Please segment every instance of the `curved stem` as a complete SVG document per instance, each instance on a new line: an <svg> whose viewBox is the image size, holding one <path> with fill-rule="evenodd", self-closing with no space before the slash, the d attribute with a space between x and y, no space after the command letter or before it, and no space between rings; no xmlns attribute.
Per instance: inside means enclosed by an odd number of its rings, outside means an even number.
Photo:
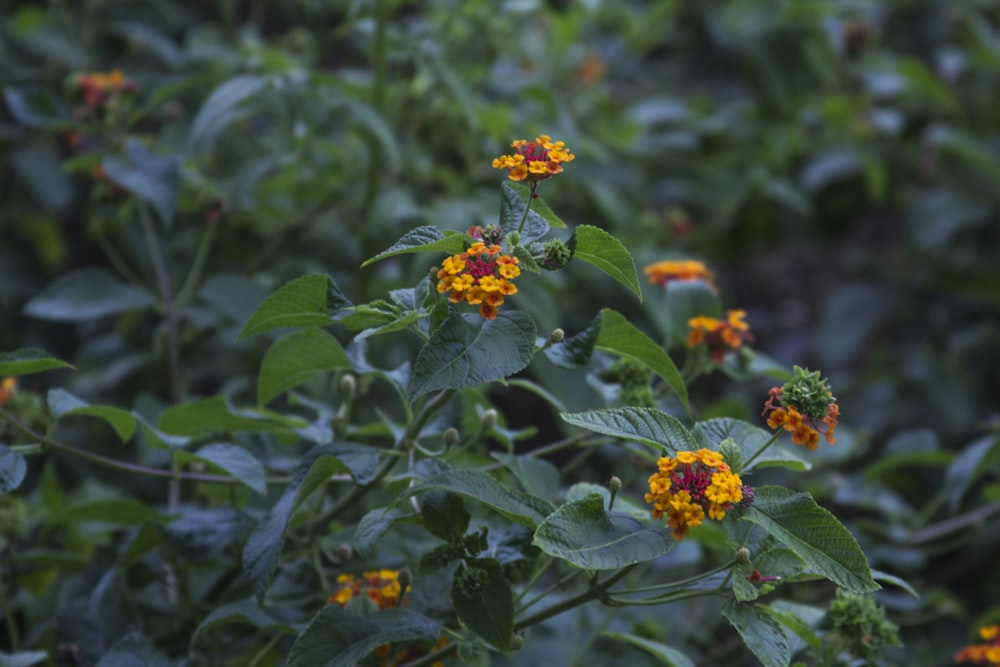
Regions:
<svg viewBox="0 0 1000 667"><path fill-rule="evenodd" d="M742 464L745 471L750 465L753 462L769 448L778 438L781 435L782 431L778 429L764 445L747 460Z"/></svg>
<svg viewBox="0 0 1000 667"><path fill-rule="evenodd" d="M563 577L546 589L523 604L518 611L522 612L547 596L559 588L564 586L577 575L584 571L582 570L575 570ZM523 596L527 589L521 595Z"/></svg>
<svg viewBox="0 0 1000 667"><path fill-rule="evenodd" d="M706 590L681 591L671 594L660 596L654 596L638 600L632 600L610 597L605 602L611 606L656 606L686 599L720 594L718 590L712 589Z"/></svg>
<svg viewBox="0 0 1000 667"><path fill-rule="evenodd" d="M193 293L201 279L208 254L218 230L218 224L209 224L201 239L194 259L183 284L176 297L174 303L178 305L185 305L192 297Z"/></svg>
<svg viewBox="0 0 1000 667"><path fill-rule="evenodd" d="M730 568L736 563L735 558L724 564L712 569L684 579L662 584L616 591L612 592L616 595L623 595L654 591L682 586L686 586L724 571Z"/></svg>
<svg viewBox="0 0 1000 667"><path fill-rule="evenodd" d="M533 182L530 187L530 194L523 214L517 229L518 236L521 233L526 222L527 217L536 194L537 182Z"/></svg>
<svg viewBox="0 0 1000 667"><path fill-rule="evenodd" d="M603 599L607 591L612 585L627 575L637 565L629 565L609 577L605 582L598 584L592 584L591 587L574 597L540 611L520 621L516 622L514 627L515 631L537 624L575 607L595 599Z"/></svg>
<svg viewBox="0 0 1000 667"><path fill-rule="evenodd" d="M542 554L543 564L539 567L538 567L531 577L525 584L523 589L514 599L515 604L536 584L541 577L555 561L553 558L545 554Z"/></svg>

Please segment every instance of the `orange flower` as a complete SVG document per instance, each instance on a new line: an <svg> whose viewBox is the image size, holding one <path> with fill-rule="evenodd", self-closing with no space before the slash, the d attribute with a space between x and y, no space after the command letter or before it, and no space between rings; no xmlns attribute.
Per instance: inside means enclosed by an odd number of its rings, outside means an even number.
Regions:
<svg viewBox="0 0 1000 667"><path fill-rule="evenodd" d="M687 346L693 348L704 344L709 349L713 363L721 363L727 351L739 349L744 343L753 341L753 337L745 320L745 311L739 310L729 310L725 320L704 316L691 318L688 323L690 328L687 339Z"/></svg>
<svg viewBox="0 0 1000 667"><path fill-rule="evenodd" d="M517 149L513 154L500 156L492 161L493 168L508 169L508 179L515 181L528 181L533 185L563 171L562 163L572 161L575 157L562 141L553 142L548 135L540 135L532 143L522 139L512 142L511 147Z"/></svg>
<svg viewBox="0 0 1000 667"><path fill-rule="evenodd" d="M0 406L4 405L13 395L17 388L17 381L16 377L4 377L0 383Z"/></svg>
<svg viewBox="0 0 1000 667"><path fill-rule="evenodd" d="M980 628L979 634L983 642L978 644L968 645L960 650L955 657L955 662L972 662L979 665L985 665L1000 666L1000 625L992 625Z"/></svg>
<svg viewBox="0 0 1000 667"><path fill-rule="evenodd" d="M471 305L479 305L480 316L488 320L494 320L497 316L498 309L504 302L505 297L517 293L517 288L512 281L520 275L519 261L517 257L502 254L500 245L486 245L482 242L477 241L470 246L466 252L446 258L437 274L439 281L436 288L439 293L449 292L448 298L451 303L467 302Z"/></svg>
<svg viewBox="0 0 1000 667"><path fill-rule="evenodd" d="M818 371L811 373L796 366L793 370L793 377L782 387L772 387L768 393L769 397L764 406L762 415L767 415L767 425L772 429L784 428L792 434L791 443L804 446L811 451L818 448L821 433L830 445L835 444L835 433L840 413L839 407L825 380L820 379Z"/></svg>
<svg viewBox="0 0 1000 667"><path fill-rule="evenodd" d="M675 457L661 457L657 463L658 471L648 478L649 492L645 494L645 501L653 505L652 516L658 520L666 515L673 539L679 541L688 535L691 528L703 524L706 514L712 520L721 520L736 504L741 502L747 489L738 475L732 472L720 453L703 448L697 451L678 451Z"/></svg>
<svg viewBox="0 0 1000 667"><path fill-rule="evenodd" d="M367 596L380 610L389 608L396 607L402 591L399 581L399 571L386 569L376 571L364 572L361 577L356 577L350 574L342 574L337 577L337 582L341 587L327 598L327 604L335 603L344 607L353 597Z"/></svg>
<svg viewBox="0 0 1000 667"><path fill-rule="evenodd" d="M694 260L664 260L646 266L643 271L648 277L650 283L666 287L671 282L683 282L695 280L700 280L708 284L713 292L717 291L713 282L713 275L702 262Z"/></svg>

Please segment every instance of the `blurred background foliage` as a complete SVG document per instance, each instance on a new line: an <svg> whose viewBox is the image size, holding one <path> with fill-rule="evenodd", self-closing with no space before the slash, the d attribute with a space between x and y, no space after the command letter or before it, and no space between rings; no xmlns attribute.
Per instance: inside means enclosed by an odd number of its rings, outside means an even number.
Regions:
<svg viewBox="0 0 1000 667"><path fill-rule="evenodd" d="M944 665L969 637L968 627L1000 612L1000 548L997 399L1000 394L1000 112L1000 6L988 0L432 0L149 2L110 0L4 2L0 29L0 139L4 169L0 186L0 351L35 345L73 363L78 370L31 377L23 390L62 386L91 399L137 409L218 393L250 398L264 342L233 344L240 325L267 291L305 272L328 272L356 304L413 283L429 268L424 255L358 266L420 223L460 230L495 221L497 173L488 163L513 140L545 133L566 141L578 158L542 195L567 223L601 225L624 242L641 265L666 258L699 258L713 267L726 305L747 310L757 349L781 363L823 369L840 401L844 434L811 473L780 481L805 486L851 526L875 567L905 577L922 593L919 601L893 589L878 595L902 630L907 665ZM164 372L165 327L153 314L54 322L32 318L23 307L60 275L95 265L120 272L108 249L144 282L155 280L130 210L92 169L110 156L139 175L176 173L175 190L149 193L176 290L202 245L206 265L178 312L185 375L175 397ZM641 306L612 281L572 266L521 289L516 302L546 331L557 326L576 334L609 302L664 341L684 335L662 315L667 294L651 285ZM729 368L737 383L710 378L691 388L703 415L755 419L770 384ZM81 118L74 76L117 68L139 86L129 105L106 119ZM594 388L574 377L532 368L538 380L573 409L594 406ZM560 428L523 391L496 391L510 424ZM398 339L371 340L372 356L388 369L407 357Z"/></svg>

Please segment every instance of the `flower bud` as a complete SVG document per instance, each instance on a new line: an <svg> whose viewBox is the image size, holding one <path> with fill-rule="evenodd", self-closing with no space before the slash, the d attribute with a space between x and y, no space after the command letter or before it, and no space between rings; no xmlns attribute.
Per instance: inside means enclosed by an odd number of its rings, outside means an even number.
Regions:
<svg viewBox="0 0 1000 667"><path fill-rule="evenodd" d="M458 445L460 441L460 435L457 429L450 427L443 432L443 439L445 447L448 448Z"/></svg>
<svg viewBox="0 0 1000 667"><path fill-rule="evenodd" d="M539 262L542 267L549 270L557 270L563 268L571 261L573 254L565 242L559 239L550 239L544 243L543 248L544 255Z"/></svg>
<svg viewBox="0 0 1000 667"><path fill-rule="evenodd" d="M339 563L343 563L351 559L353 555L353 550L351 545L347 543L342 543L333 552L335 556L339 559Z"/></svg>
<svg viewBox="0 0 1000 667"><path fill-rule="evenodd" d="M560 328L555 328L550 334L548 340L550 344L557 344L562 342L565 338L565 334L564 330Z"/></svg>
<svg viewBox="0 0 1000 667"><path fill-rule="evenodd" d="M735 558L736 562L740 565L750 565L751 561L751 555L749 549L745 547L741 547L741 548L737 550Z"/></svg>
<svg viewBox="0 0 1000 667"><path fill-rule="evenodd" d="M525 640L523 634L514 634L511 638L509 647L512 652L520 651L525 646Z"/></svg>
<svg viewBox="0 0 1000 667"><path fill-rule="evenodd" d="M353 398L357 384L355 377L351 374L344 374L340 380L340 390L344 395L346 399Z"/></svg>
<svg viewBox="0 0 1000 667"><path fill-rule="evenodd" d="M501 227L497 225L487 225L481 228L481 237L483 242L487 245L500 245L503 239L503 231Z"/></svg>
<svg viewBox="0 0 1000 667"><path fill-rule="evenodd" d="M409 586L412 582L412 574L408 568L404 568L399 571L398 581L402 590L405 591Z"/></svg>
<svg viewBox="0 0 1000 667"><path fill-rule="evenodd" d="M622 485L620 478L616 476L612 476L608 482L608 486L612 493L615 493L621 489Z"/></svg>
<svg viewBox="0 0 1000 667"><path fill-rule="evenodd" d="M488 409L481 415L481 429L484 431L488 431L495 427L497 420L497 413L495 409Z"/></svg>
<svg viewBox="0 0 1000 667"><path fill-rule="evenodd" d="M520 234L516 231L512 231L507 237L507 239L509 246L514 247L518 246L520 242Z"/></svg>

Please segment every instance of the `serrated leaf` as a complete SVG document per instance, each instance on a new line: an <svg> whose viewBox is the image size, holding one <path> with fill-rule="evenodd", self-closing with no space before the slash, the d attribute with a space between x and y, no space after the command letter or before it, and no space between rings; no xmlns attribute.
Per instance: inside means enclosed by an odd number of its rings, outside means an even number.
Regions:
<svg viewBox="0 0 1000 667"><path fill-rule="evenodd" d="M699 448L696 439L679 420L655 408L622 407L610 409L586 411L575 413L560 413L560 417L566 422L597 433L640 442L649 445L658 454L663 447L673 454L679 451L693 451Z"/></svg>
<svg viewBox="0 0 1000 667"><path fill-rule="evenodd" d="M830 512L820 507L808 493L797 493L778 486L764 486L755 490L756 497L753 505L740 518L759 526L791 550L819 574L852 593L865 594L881 588L873 579L866 557L854 537Z"/></svg>
<svg viewBox="0 0 1000 667"><path fill-rule="evenodd" d="M816 649L820 648L822 640L816 633L815 629L826 616L826 612L824 608L792 602L785 600L779 600L764 608L768 613L802 640L802 643ZM797 647L793 637L788 638L793 640L792 649L793 655L802 649Z"/></svg>
<svg viewBox="0 0 1000 667"><path fill-rule="evenodd" d="M249 452L237 445L222 443L214 443L203 446L194 453L178 450L174 452L174 458L179 462L199 461L210 464L226 472L257 493L262 495L266 493L266 472L262 463Z"/></svg>
<svg viewBox="0 0 1000 667"><path fill-rule="evenodd" d="M292 646L288 656L287 667L354 667L366 656L384 644L416 641L436 642L441 628L436 622L408 609L388 609L369 616L358 615L336 605L331 604L320 610Z"/></svg>
<svg viewBox="0 0 1000 667"><path fill-rule="evenodd" d="M535 258L525 246L519 245L513 249L513 256L519 260L519 267L524 271L540 274L541 270Z"/></svg>
<svg viewBox="0 0 1000 667"><path fill-rule="evenodd" d="M600 313L600 331L594 345L596 349L628 358L650 369L665 382L677 395L684 406L688 410L688 393L682 377L669 355L656 343L633 325L621 314L613 310L605 308Z"/></svg>
<svg viewBox="0 0 1000 667"><path fill-rule="evenodd" d="M500 651L508 652L513 633L514 615L514 600L510 583L503 574L500 564L495 559L478 559L467 563L465 568L458 571L455 575L452 591L452 599L457 616L462 623Z"/></svg>
<svg viewBox="0 0 1000 667"><path fill-rule="evenodd" d="M360 462L356 460L354 466L350 466L342 459L347 458L343 453L353 454L358 446L348 447L333 445L317 447L307 453L284 493L267 513L247 539L243 552L243 568L258 599L262 599L274 576L285 538L286 529L293 514L303 501L325 482L332 475L338 473L352 473L358 481L370 478L370 472L363 476L357 472ZM373 460L363 466L370 471L377 459L372 455Z"/></svg>
<svg viewBox="0 0 1000 667"><path fill-rule="evenodd" d="M465 507L464 502L459 495L448 492L432 492L423 494L421 501L421 510L424 528L433 535L446 542L451 543L459 541L465 534L471 517Z"/></svg>
<svg viewBox="0 0 1000 667"><path fill-rule="evenodd" d="M732 438L726 438L718 445L718 451L734 473L739 474L743 473L743 457L742 450L735 442Z"/></svg>
<svg viewBox="0 0 1000 667"><path fill-rule="evenodd" d="M37 348L21 348L10 352L0 354L0 376L16 376L27 375L57 368L73 368L73 366L50 355L46 352Z"/></svg>
<svg viewBox="0 0 1000 667"><path fill-rule="evenodd" d="M161 655L150 640L137 632L131 632L120 639L103 654L94 667L174 667L174 663Z"/></svg>
<svg viewBox="0 0 1000 667"><path fill-rule="evenodd" d="M258 381L258 405L265 405L284 392L307 380L318 373L339 369L351 369L351 363L340 343L330 334L320 329L312 328L288 334L279 339L269 348L262 361Z"/></svg>
<svg viewBox="0 0 1000 667"><path fill-rule="evenodd" d="M372 509L363 516L354 531L353 540L354 547L358 553L364 557L369 557L374 554L376 547L383 536L396 522L413 519L416 515L410 512L395 508L383 508Z"/></svg>
<svg viewBox="0 0 1000 667"><path fill-rule="evenodd" d="M791 659L791 654L788 637L779 623L766 612L748 604L727 600L722 607L722 614L738 632L746 645L765 667L787 667Z"/></svg>
<svg viewBox="0 0 1000 667"><path fill-rule="evenodd" d="M526 314L516 311L498 313L496 320L484 320L477 314L461 314L454 309L448 317L434 332L418 354L407 391L410 402L431 391L446 389L464 389L503 379L524 369L532 361L536 332L535 321Z"/></svg>
<svg viewBox="0 0 1000 667"><path fill-rule="evenodd" d="M506 487L488 474L475 469L453 469L435 474L425 479L418 479L417 483L404 492L403 498L433 490L449 491L481 502L514 521L533 528L543 521L553 508L545 501Z"/></svg>
<svg viewBox="0 0 1000 667"><path fill-rule="evenodd" d="M532 543L551 556L565 560L573 565L584 569L603 570L619 569L628 565L649 561L669 552L676 544L667 529L653 527L626 514L605 511L603 497L594 493L582 500L566 503L545 519L536 531Z"/></svg>
<svg viewBox="0 0 1000 667"><path fill-rule="evenodd" d="M367 328L356 335L355 340L362 340L377 335L385 334L407 329L424 316L421 312L412 311L396 316L392 321L377 327Z"/></svg>
<svg viewBox="0 0 1000 667"><path fill-rule="evenodd" d="M517 230L525 213L526 202L512 184L508 182L504 182L501 187L501 200L499 220L499 225L505 236ZM520 244L525 245L532 241L543 237L549 230L549 224L537 211L529 209L521 233Z"/></svg>
<svg viewBox="0 0 1000 667"><path fill-rule="evenodd" d="M307 425L305 421L262 409L242 409L234 407L226 397L216 396L171 407L161 413L157 421L158 428L167 433L184 436L195 436L215 432L289 432Z"/></svg>
<svg viewBox="0 0 1000 667"><path fill-rule="evenodd" d="M592 357L600 332L602 316L599 314L588 327L576 335L545 348L543 352L552 363L561 368L570 369L580 368L588 363Z"/></svg>
<svg viewBox="0 0 1000 667"><path fill-rule="evenodd" d="M296 632L294 628L271 617L260 607L254 598L247 598L239 601L223 605L213 610L209 615L205 617L195 630L189 644L189 651L193 653L194 646L201 635L206 631L217 626L237 623L251 626L258 629L276 629L292 634Z"/></svg>
<svg viewBox="0 0 1000 667"><path fill-rule="evenodd" d="M556 215L538 194L532 200L530 187L520 183L505 182L504 186L512 190L518 197L525 206L531 200L531 210L542 218L550 227L559 228L566 228L567 224Z"/></svg>
<svg viewBox="0 0 1000 667"><path fill-rule="evenodd" d="M253 523L244 513L233 507L223 506L204 508L186 505L177 510L175 518L160 527L164 540L170 547L171 551L188 560L203 561L217 556L226 550L244 541L251 528Z"/></svg>
<svg viewBox="0 0 1000 667"><path fill-rule="evenodd" d="M21 453L12 451L2 444L0 444L0 494L12 491L19 487L26 475L27 471L27 466L24 457Z"/></svg>
<svg viewBox="0 0 1000 667"><path fill-rule="evenodd" d="M597 227L586 225L576 226L573 236L568 244L574 258L591 264L629 289L642 301L642 293L634 261L631 255L622 243L606 231Z"/></svg>
<svg viewBox="0 0 1000 667"><path fill-rule="evenodd" d="M292 281L284 285L266 298L257 308L244 325L236 340L241 340L276 328L289 327L321 327L329 325L337 315L352 305L329 275L325 274L311 274Z"/></svg>
<svg viewBox="0 0 1000 667"><path fill-rule="evenodd" d="M554 500L559 488L559 481L560 471L556 466L541 458L526 455L515 456L500 452L492 452L491 456L502 463L506 468L512 472L527 493L551 502Z"/></svg>
<svg viewBox="0 0 1000 667"><path fill-rule="evenodd" d="M60 389L52 389L47 396L47 403L52 414L58 419L73 416L88 416L102 419L112 427L122 442L127 442L134 435L137 423L135 417L130 413L122 409L111 406L93 406L64 390Z"/></svg>
<svg viewBox="0 0 1000 667"><path fill-rule="evenodd" d="M695 665L689 658L679 651L657 642L635 635L617 632L604 632L603 636L626 642L643 650L657 658L662 662L673 667L695 667Z"/></svg>
<svg viewBox="0 0 1000 667"><path fill-rule="evenodd" d="M596 494L601 496L604 502L603 506L608 507L610 503L610 491L607 486L588 482L577 482L566 491L564 502L568 503L583 500L589 496ZM641 521L647 521L651 515L650 506L636 504L620 493L616 497L613 509L617 512L624 514Z"/></svg>
<svg viewBox="0 0 1000 667"><path fill-rule="evenodd" d="M731 418L714 418L696 423L693 431L704 447L715 449L721 442L731 438L739 447L745 461L754 456L772 436L772 434L747 422ZM778 441L769 446L765 452L755 459L747 470L758 468L778 466L800 471L809 470L813 464L786 450Z"/></svg>
<svg viewBox="0 0 1000 667"><path fill-rule="evenodd" d="M160 156L153 153L137 141L129 139L125 143L125 155L120 157L112 155L106 156L101 164L109 180L123 188L149 205L159 218L162 225L167 229L171 228L176 210L180 185L180 159L179 155Z"/></svg>
<svg viewBox="0 0 1000 667"><path fill-rule="evenodd" d="M442 252L452 255L464 252L465 234L452 230L447 230L443 232L436 227L427 225L415 228L407 233L391 246L361 264L361 268L386 258L404 254L422 252Z"/></svg>
<svg viewBox="0 0 1000 667"><path fill-rule="evenodd" d="M55 321L86 321L135 309L150 307L155 303L154 295L140 288L119 282L110 272L101 268L91 267L77 270L61 275L28 302L23 309L24 314L40 319Z"/></svg>

